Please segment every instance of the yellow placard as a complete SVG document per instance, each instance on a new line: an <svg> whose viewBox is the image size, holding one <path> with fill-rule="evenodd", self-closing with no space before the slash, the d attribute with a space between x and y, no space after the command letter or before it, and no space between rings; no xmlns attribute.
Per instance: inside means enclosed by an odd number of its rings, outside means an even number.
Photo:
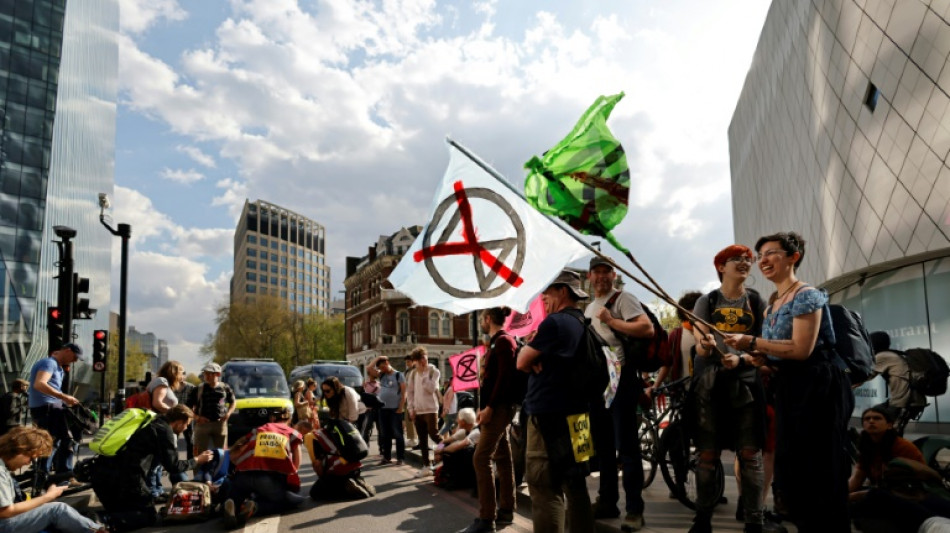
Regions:
<svg viewBox="0 0 950 533"><path fill-rule="evenodd" d="M593 444L590 429L590 418L587 412L568 416L567 418L575 461L580 463L588 461L594 454Z"/></svg>
<svg viewBox="0 0 950 533"><path fill-rule="evenodd" d="M254 457L261 457L277 459L284 459L288 458L287 451L288 440L286 436L276 433L263 432L257 434L254 452Z"/></svg>

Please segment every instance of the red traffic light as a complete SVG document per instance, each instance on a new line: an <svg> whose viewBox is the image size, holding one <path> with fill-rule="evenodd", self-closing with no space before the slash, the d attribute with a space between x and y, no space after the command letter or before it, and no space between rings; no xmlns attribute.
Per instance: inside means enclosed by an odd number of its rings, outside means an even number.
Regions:
<svg viewBox="0 0 950 533"><path fill-rule="evenodd" d="M60 320L61 316L61 313L59 309L54 307L50 307L52 308L49 308L49 317L56 321Z"/></svg>
<svg viewBox="0 0 950 533"><path fill-rule="evenodd" d="M107 335L105 331L103 330L96 330L94 333L94 339L97 340L105 340L105 339Z"/></svg>

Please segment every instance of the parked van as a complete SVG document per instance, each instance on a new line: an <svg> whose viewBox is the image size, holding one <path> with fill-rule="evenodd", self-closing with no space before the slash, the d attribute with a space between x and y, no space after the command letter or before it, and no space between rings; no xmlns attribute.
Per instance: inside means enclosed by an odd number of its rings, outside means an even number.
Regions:
<svg viewBox="0 0 950 533"><path fill-rule="evenodd" d="M230 386L236 396L236 409L228 421L228 446L252 430L268 422L271 415L280 414L285 407L293 411L290 391L282 367L272 359L233 359L223 364L221 380Z"/></svg>

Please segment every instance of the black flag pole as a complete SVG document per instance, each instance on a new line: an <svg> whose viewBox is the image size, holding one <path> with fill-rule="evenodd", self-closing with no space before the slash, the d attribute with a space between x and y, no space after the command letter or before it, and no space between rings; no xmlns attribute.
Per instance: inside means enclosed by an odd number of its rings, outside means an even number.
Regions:
<svg viewBox="0 0 950 533"><path fill-rule="evenodd" d="M694 322L704 325L723 338L723 333L706 321L696 316L692 311L682 307L660 287L642 268L629 252L627 256L650 280L656 287L652 286L619 265L610 257L594 247L583 239L571 228L558 218L539 212L563 231L569 235L592 253L604 259L616 270L626 275L649 292L685 314ZM527 201L522 192L518 190L503 176L492 167L467 149L453 140L447 137L448 144L455 148L523 200Z"/></svg>

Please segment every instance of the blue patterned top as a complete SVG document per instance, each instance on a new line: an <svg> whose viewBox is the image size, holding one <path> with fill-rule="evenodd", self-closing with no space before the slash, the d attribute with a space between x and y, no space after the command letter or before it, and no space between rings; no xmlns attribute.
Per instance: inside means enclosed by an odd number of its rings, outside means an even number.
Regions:
<svg viewBox="0 0 950 533"><path fill-rule="evenodd" d="M773 313L771 305L768 309L763 326L762 335L763 339L787 340L792 338L792 330L794 317L812 313L819 309L823 309L820 325L817 344L823 344L827 346L833 346L835 342L835 337L828 305L828 296L826 291L805 286L796 293L792 300L782 305L778 310ZM770 356L768 357L773 360L778 359Z"/></svg>

